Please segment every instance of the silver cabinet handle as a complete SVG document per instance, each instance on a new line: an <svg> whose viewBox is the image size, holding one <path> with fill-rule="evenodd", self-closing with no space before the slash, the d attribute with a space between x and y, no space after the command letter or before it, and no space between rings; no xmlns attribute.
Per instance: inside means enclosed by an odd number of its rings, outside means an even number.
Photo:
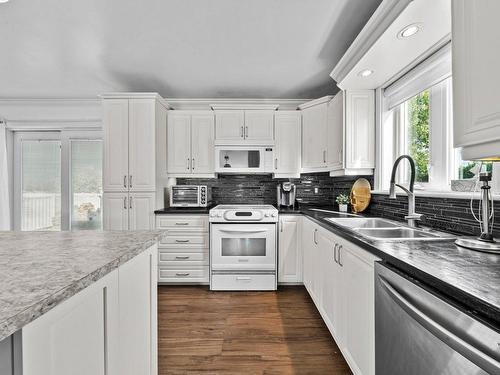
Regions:
<svg viewBox="0 0 500 375"><path fill-rule="evenodd" d="M191 167L193 171L195 168L195 160L193 157L191 160L192 167Z"/></svg>
<svg viewBox="0 0 500 375"><path fill-rule="evenodd" d="M236 280L241 281L250 281L251 279L251 277L238 276L237 278L236 276Z"/></svg>
<svg viewBox="0 0 500 375"><path fill-rule="evenodd" d="M245 126L245 138L248 138L248 126Z"/></svg>
<svg viewBox="0 0 500 375"><path fill-rule="evenodd" d="M280 223L280 232L283 232L283 222L281 218Z"/></svg>
<svg viewBox="0 0 500 375"><path fill-rule="evenodd" d="M326 163L326 150L324 150L323 153L323 162Z"/></svg>
<svg viewBox="0 0 500 375"><path fill-rule="evenodd" d="M130 197L129 200L129 208L132 209L133 208L132 205L132 197Z"/></svg>
<svg viewBox="0 0 500 375"><path fill-rule="evenodd" d="M190 158L187 158L187 170L191 169L190 168Z"/></svg>
<svg viewBox="0 0 500 375"><path fill-rule="evenodd" d="M189 239L183 240L176 239L175 241L178 243L187 243L191 241Z"/></svg>
<svg viewBox="0 0 500 375"><path fill-rule="evenodd" d="M314 243L317 244L318 244L317 239L316 240L317 229L314 229L313 238Z"/></svg>
<svg viewBox="0 0 500 375"><path fill-rule="evenodd" d="M278 169L277 164L278 166L278 160L279 159L275 158L275 169L277 170Z"/></svg>
<svg viewBox="0 0 500 375"><path fill-rule="evenodd" d="M176 222L175 225L181 226L185 226L190 224L186 222L185 222Z"/></svg>
<svg viewBox="0 0 500 375"><path fill-rule="evenodd" d="M342 253L341 251L343 247L344 246L340 245L338 247L338 262L337 262L342 268L343 266L342 259L341 255L342 257Z"/></svg>
<svg viewBox="0 0 500 375"><path fill-rule="evenodd" d="M186 260L190 258L190 256L176 256L175 259L182 260Z"/></svg>
<svg viewBox="0 0 500 375"><path fill-rule="evenodd" d="M129 175L129 188L132 188L132 175Z"/></svg>
<svg viewBox="0 0 500 375"><path fill-rule="evenodd" d="M126 189L127 187L127 177L128 176L124 175L123 184Z"/></svg>
<svg viewBox="0 0 500 375"><path fill-rule="evenodd" d="M379 273L378 278L382 287L388 294L404 311L429 332L460 354L484 370L488 373L499 373L500 367L499 363L495 358L476 347L475 342L468 342L465 336L460 337L463 332L454 332L444 325L447 325L446 319L441 319L437 320L428 314L429 312L441 315L436 311L425 311L429 308L421 309L415 302L408 299L404 295L404 293L399 291L396 285L393 285L381 275Z"/></svg>
<svg viewBox="0 0 500 375"><path fill-rule="evenodd" d="M336 264L337 262L337 254L338 244L335 244L334 249L334 260Z"/></svg>
<svg viewBox="0 0 500 375"><path fill-rule="evenodd" d="M127 209L127 198L125 195L124 200L124 207L122 208Z"/></svg>
<svg viewBox="0 0 500 375"><path fill-rule="evenodd" d="M188 276L191 274L187 272L183 273L178 272L177 274L176 272L176 276Z"/></svg>
<svg viewBox="0 0 500 375"><path fill-rule="evenodd" d="M343 152L342 148L339 152L339 159L340 163L343 163Z"/></svg>
<svg viewBox="0 0 500 375"><path fill-rule="evenodd" d="M244 138L244 128L245 127L241 126L240 131L240 137L243 138Z"/></svg>

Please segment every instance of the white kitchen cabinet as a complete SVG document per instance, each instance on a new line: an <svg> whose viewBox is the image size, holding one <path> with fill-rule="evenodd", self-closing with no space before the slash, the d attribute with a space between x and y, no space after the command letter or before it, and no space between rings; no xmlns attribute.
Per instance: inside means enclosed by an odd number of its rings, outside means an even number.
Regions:
<svg viewBox="0 0 500 375"><path fill-rule="evenodd" d="M313 257L317 251L317 246L315 238L317 231L317 226L310 220L306 218L303 218L302 225L302 242L303 264L303 281L304 285L308 291L311 295L313 294L312 287L312 279L314 271L313 268Z"/></svg>
<svg viewBox="0 0 500 375"><path fill-rule="evenodd" d="M205 111L188 112L186 111L171 111L168 117L168 173L169 177L214 177L214 161L213 157L214 149L214 117L213 112Z"/></svg>
<svg viewBox="0 0 500 375"><path fill-rule="evenodd" d="M155 193L151 192L138 193L103 193L103 225L106 230L149 230L154 228Z"/></svg>
<svg viewBox="0 0 500 375"><path fill-rule="evenodd" d="M121 220L123 213L123 206L118 204L119 197L110 193L117 193L125 195L125 199L129 205L128 193L155 193L153 201L152 210L163 207L163 188L165 183L167 166L166 143L167 130L166 117L169 106L159 95L152 93L118 93L102 95L103 125L104 134L103 187L105 198L103 210L104 220L104 229L119 229L125 226ZM152 229L151 220L138 224L138 227ZM120 211L112 212L105 212L109 210L120 209Z"/></svg>
<svg viewBox="0 0 500 375"><path fill-rule="evenodd" d="M302 267L303 263L302 258L302 243L301 239L302 231L301 227L302 217L299 215L280 215L279 220L278 247L279 251L278 256L278 261L279 265L278 270L278 282L283 283L298 283L302 282Z"/></svg>
<svg viewBox="0 0 500 375"><path fill-rule="evenodd" d="M500 31L496 25L500 8L500 2L493 0L474 1L462 0L452 0L452 36L453 88L453 105L454 147L462 147L462 160L491 158L500 156L500 93L498 89L500 85L500 78L496 72L500 63L500 50L496 47L500 38Z"/></svg>
<svg viewBox="0 0 500 375"><path fill-rule="evenodd" d="M331 176L356 175L369 175L373 174L375 159L375 106L373 90L349 90L340 92L334 97L328 96L301 105L303 116L302 143L302 172L329 171Z"/></svg>
<svg viewBox="0 0 500 375"><path fill-rule="evenodd" d="M327 116L328 108L328 102L332 97L325 97L306 104L300 107L302 111L303 122L302 129L302 171L306 172L323 171L327 170L327 165L326 161L327 153L327 142L328 120Z"/></svg>
<svg viewBox="0 0 500 375"><path fill-rule="evenodd" d="M215 110L216 123L215 136L215 144L220 145L237 145L241 144L254 145L274 145L274 110Z"/></svg>
<svg viewBox="0 0 500 375"><path fill-rule="evenodd" d="M276 138L275 143L274 154L275 158L274 163L274 177L280 178L287 177L300 177L301 159L301 127L302 117L300 111L275 111L275 132Z"/></svg>
<svg viewBox="0 0 500 375"><path fill-rule="evenodd" d="M157 245L145 251L27 325L22 330L22 369L24 375L84 375L93 374L111 375L144 374L152 375L157 373L157 304L156 263Z"/></svg>

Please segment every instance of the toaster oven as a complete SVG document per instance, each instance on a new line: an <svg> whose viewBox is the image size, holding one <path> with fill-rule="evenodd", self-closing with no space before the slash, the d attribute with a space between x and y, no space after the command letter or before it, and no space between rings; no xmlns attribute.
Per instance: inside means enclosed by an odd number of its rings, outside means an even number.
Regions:
<svg viewBox="0 0 500 375"><path fill-rule="evenodd" d="M209 199L208 189L207 186L191 185L175 185L170 187L170 207L205 207L208 205Z"/></svg>

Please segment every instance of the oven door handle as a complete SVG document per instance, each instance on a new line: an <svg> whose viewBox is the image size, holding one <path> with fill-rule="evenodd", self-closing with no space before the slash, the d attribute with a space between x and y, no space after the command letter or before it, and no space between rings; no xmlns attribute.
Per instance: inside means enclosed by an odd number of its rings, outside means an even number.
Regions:
<svg viewBox="0 0 500 375"><path fill-rule="evenodd" d="M228 233L260 233L269 231L269 229L235 229L237 230L229 229L218 229L218 231Z"/></svg>

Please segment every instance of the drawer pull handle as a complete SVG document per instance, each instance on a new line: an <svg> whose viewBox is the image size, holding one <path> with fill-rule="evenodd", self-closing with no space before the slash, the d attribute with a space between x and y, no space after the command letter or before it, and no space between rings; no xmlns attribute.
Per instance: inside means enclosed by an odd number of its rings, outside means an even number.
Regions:
<svg viewBox="0 0 500 375"><path fill-rule="evenodd" d="M185 260L190 258L190 256L177 256L174 258L181 260Z"/></svg>
<svg viewBox="0 0 500 375"><path fill-rule="evenodd" d="M176 242L179 243L187 243L191 241L189 239L183 240L176 239Z"/></svg>
<svg viewBox="0 0 500 375"><path fill-rule="evenodd" d="M240 259L242 258L238 259L238 262L249 262L249 259Z"/></svg>
<svg viewBox="0 0 500 375"><path fill-rule="evenodd" d="M185 222L176 222L175 225L181 226L185 226L190 224L186 222Z"/></svg>
<svg viewBox="0 0 500 375"><path fill-rule="evenodd" d="M187 273L176 273L176 276L188 276L191 274L189 273L185 272Z"/></svg>
<svg viewBox="0 0 500 375"><path fill-rule="evenodd" d="M236 280L241 281L251 281L251 277L236 277Z"/></svg>

